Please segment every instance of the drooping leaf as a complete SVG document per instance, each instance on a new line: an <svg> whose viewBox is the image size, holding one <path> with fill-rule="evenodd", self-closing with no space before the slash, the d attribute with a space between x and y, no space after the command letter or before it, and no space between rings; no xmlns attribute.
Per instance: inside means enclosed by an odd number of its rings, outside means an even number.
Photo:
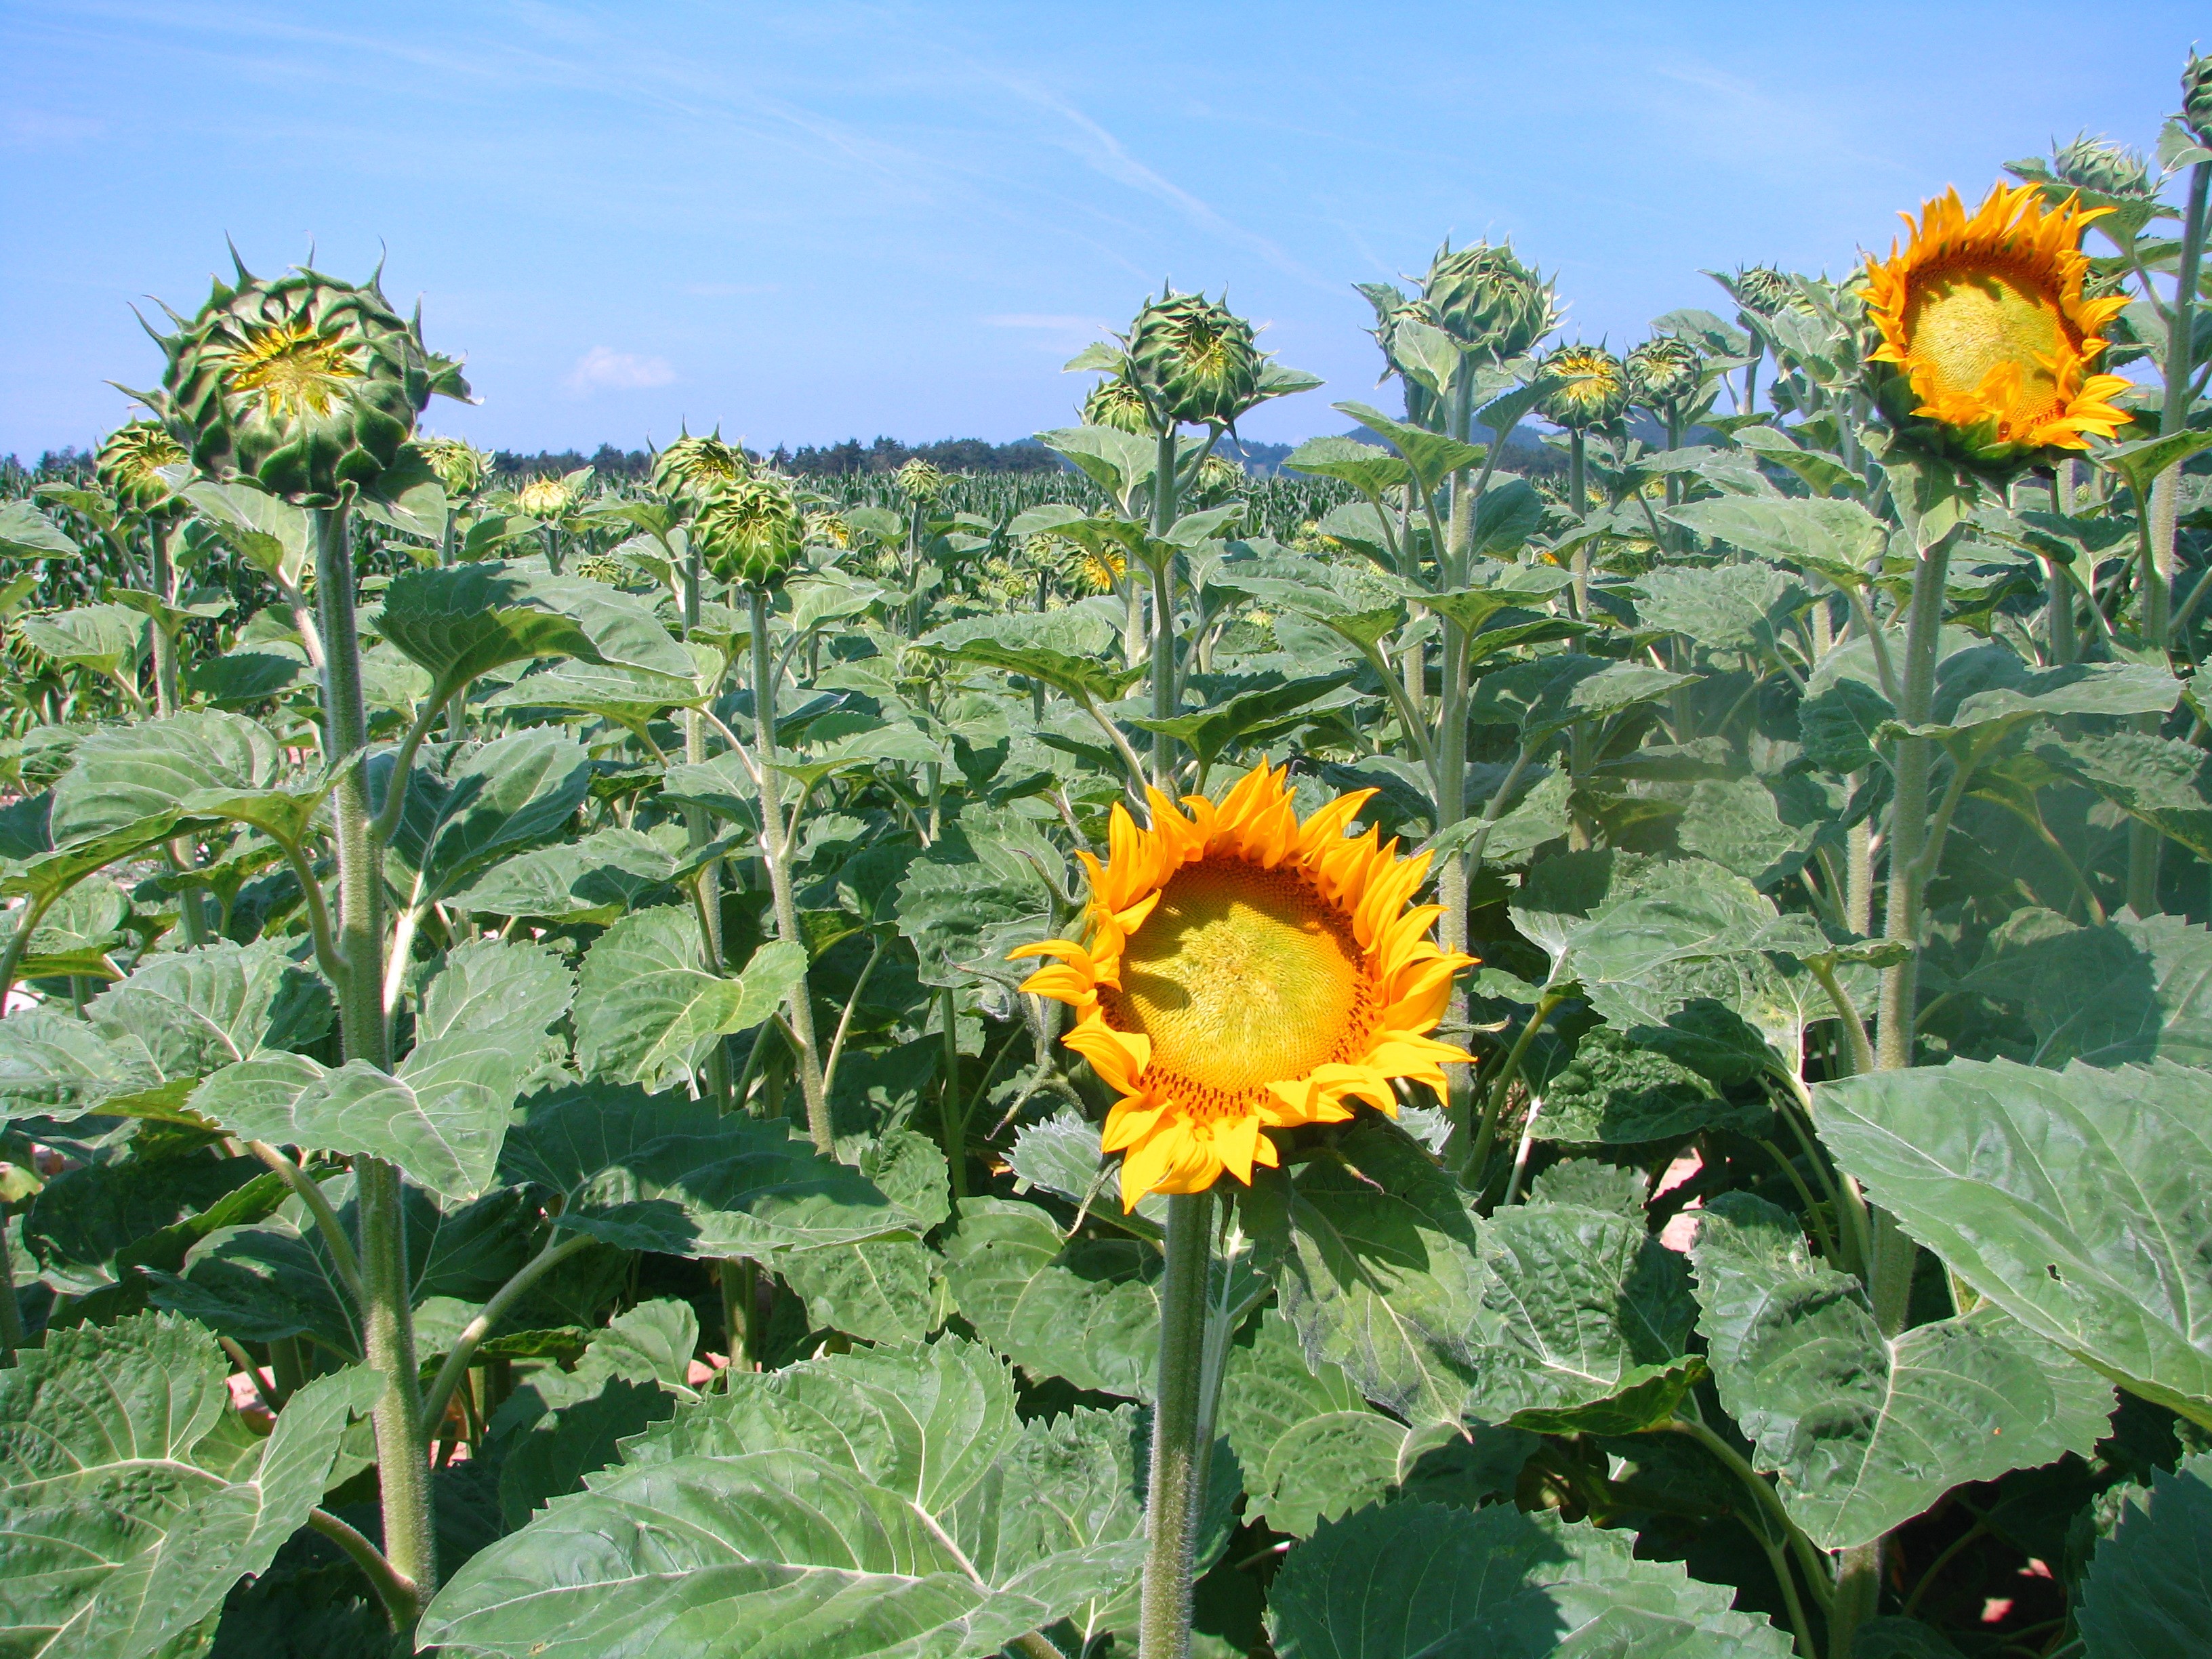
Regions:
<svg viewBox="0 0 2212 1659"><path fill-rule="evenodd" d="M102 728L78 744L70 769L55 787L50 825L55 846L67 848L167 814L182 815L202 791L225 793L264 790L275 784L282 763L276 741L260 724L242 716L210 711L186 713L134 726Z"/></svg>
<svg viewBox="0 0 2212 1659"><path fill-rule="evenodd" d="M1697 1291L1719 1396L1753 1443L1755 1466L1778 1472L1781 1500L1796 1522L1821 1546L1836 1549L1871 1540L1929 1507L1951 1487L2089 1451L2104 1432L2113 1405L2110 1386L1991 1306L1884 1338L1859 1281L1812 1261L1798 1223L1750 1194L1728 1193L1707 1204L1696 1245Z"/></svg>
<svg viewBox="0 0 2212 1659"><path fill-rule="evenodd" d="M544 656L564 656L669 676L689 684L694 670L690 657L647 608L634 599L597 582L491 561L453 568L407 572L392 580L376 619L380 634L429 673L441 699L477 676L505 665Z"/></svg>
<svg viewBox="0 0 2212 1659"><path fill-rule="evenodd" d="M1840 1164L1969 1285L2033 1331L2135 1392L2212 1426L2212 1127L2205 1121L2203 1073L2165 1061L2101 1071L2077 1062L2057 1073L2010 1063L1954 1061L1942 1066L1871 1074L1821 1085L1815 1094L1815 1123Z"/></svg>

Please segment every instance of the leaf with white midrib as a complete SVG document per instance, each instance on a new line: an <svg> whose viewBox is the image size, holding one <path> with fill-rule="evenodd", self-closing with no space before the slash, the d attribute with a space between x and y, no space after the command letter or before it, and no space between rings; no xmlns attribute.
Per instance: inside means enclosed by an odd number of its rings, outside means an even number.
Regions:
<svg viewBox="0 0 2212 1659"><path fill-rule="evenodd" d="M1839 1164L1969 1285L2028 1327L2141 1395L2212 1426L2212 1133L2203 1073L2162 1060L2105 1070L2075 1063L2057 1073L2001 1061L1964 1061L1844 1079L1815 1091L1815 1121Z"/></svg>
<svg viewBox="0 0 2212 1659"><path fill-rule="evenodd" d="M319 1378L298 1390L258 1451L239 1444L228 1422L228 1360L206 1333L167 1316L140 1315L103 1327L56 1331L0 1378L0 1522L9 1540L7 1572L0 1577L0 1621L15 1633L22 1655L73 1659L140 1659L216 1610L239 1577L264 1571L320 1496L349 1415L365 1410L382 1389L378 1374L353 1368Z"/></svg>
<svg viewBox="0 0 2212 1659"><path fill-rule="evenodd" d="M527 1659L577 1659L713 1650L764 1659L924 1659L993 1651L1012 1638L1101 1604L1133 1581L1143 1546L1122 1415L1078 1411L1051 1424L1019 1422L1006 1366L981 1346L949 1337L930 1346L855 1352L766 1374L732 1375L727 1393L709 1396L625 1444L623 1466L587 1476L585 1492L556 1499L527 1527L483 1551L443 1589L425 1617L420 1639L463 1652Z"/></svg>
<svg viewBox="0 0 2212 1659"><path fill-rule="evenodd" d="M690 1077L720 1037L749 1029L769 1018L796 986L807 964L804 945L780 939L763 945L734 979L711 972L702 963L697 919L688 907L665 906L630 913L611 925L585 955L579 987L576 1017L578 1062L587 1076L608 1081L660 1088Z"/></svg>
<svg viewBox="0 0 2212 1659"><path fill-rule="evenodd" d="M1775 1206L1747 1194L1728 1193L1706 1205L1696 1248L1698 1295L1718 1395L1753 1443L1754 1466L1781 1474L1778 1492L1794 1520L1826 1548L1867 1543L1930 1506L1952 1487L2090 1451L2106 1430L2113 1402L2110 1386L1991 1306L1884 1338L1857 1279L1812 1261L1797 1223Z"/></svg>

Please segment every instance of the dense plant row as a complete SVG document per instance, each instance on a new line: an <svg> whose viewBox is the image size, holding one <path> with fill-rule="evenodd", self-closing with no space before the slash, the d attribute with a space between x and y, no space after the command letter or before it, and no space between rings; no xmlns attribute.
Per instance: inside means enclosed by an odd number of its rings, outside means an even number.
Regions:
<svg viewBox="0 0 2212 1659"><path fill-rule="evenodd" d="M1413 289L1367 289L1405 414L1337 404L1374 441L1316 438L1263 483L1212 453L1257 403L1310 390L1219 303L1167 291L1070 368L1097 374L1078 424L1039 435L1075 473L793 481L712 436L671 443L643 485L574 477L495 486L478 452L417 429L430 398L469 388L371 283L240 273L164 341L163 380L83 479L0 504L15 798L0 811L0 1074L9 1293L0 1297L0 1620L22 1655L956 1656L1970 1656L2151 1659L2212 1640L2212 803L2198 692L2212 556L2202 256L2212 161L2212 66L2193 60L2158 162L2079 141L1972 209L1939 197L1899 247L1842 282L1747 268L1628 353L1561 343L1553 288L1505 247L1444 248ZM1499 463L1540 419L1565 465L1540 484Z"/></svg>

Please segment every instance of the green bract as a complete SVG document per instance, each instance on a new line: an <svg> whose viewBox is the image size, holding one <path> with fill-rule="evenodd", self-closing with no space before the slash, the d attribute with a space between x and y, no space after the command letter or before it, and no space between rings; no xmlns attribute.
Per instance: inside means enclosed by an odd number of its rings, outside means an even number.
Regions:
<svg viewBox="0 0 2212 1659"><path fill-rule="evenodd" d="M201 472L221 480L238 476L299 506L331 507L375 482L394 463L434 391L465 398L468 390L449 362L433 360L422 345L417 326L392 310L375 277L359 286L304 269L270 282L254 277L240 264L235 287L218 282L201 311L171 336L159 337L168 358L161 408L164 422Z"/></svg>
<svg viewBox="0 0 2212 1659"><path fill-rule="evenodd" d="M763 590L780 586L795 562L803 543L802 520L788 482L773 475L762 473L717 489L707 496L692 523L692 538L715 575L724 580Z"/></svg>
<svg viewBox="0 0 2212 1659"><path fill-rule="evenodd" d="M1703 380L1704 359L1694 345L1680 337L1662 336L1644 342L1627 353L1623 364L1631 402L1663 413L1694 397Z"/></svg>
<svg viewBox="0 0 2212 1659"><path fill-rule="evenodd" d="M1174 423L1227 427L1261 397L1260 378L1263 362L1251 325L1201 294L1167 294L1146 302L1132 324L1127 340L1129 370L1160 414Z"/></svg>
<svg viewBox="0 0 2212 1659"><path fill-rule="evenodd" d="M746 476L749 470L742 448L722 441L718 432L697 437L686 433L654 454L651 482L655 492L668 495L702 499L720 487L734 483Z"/></svg>
<svg viewBox="0 0 2212 1659"><path fill-rule="evenodd" d="M1622 360L1601 345L1582 344L1563 347L1548 354L1543 361L1546 390L1539 408L1545 419L1573 430L1609 426L1625 412L1630 398L1630 386Z"/></svg>
<svg viewBox="0 0 2212 1659"><path fill-rule="evenodd" d="M418 437L414 445L450 497L459 498L471 495L483 485L489 469L491 458L461 438Z"/></svg>
<svg viewBox="0 0 2212 1659"><path fill-rule="evenodd" d="M102 441L95 455L95 476L126 510L177 517L186 506L161 473L161 469L187 464L187 454L162 426L152 421L133 421L116 429Z"/></svg>
<svg viewBox="0 0 2212 1659"><path fill-rule="evenodd" d="M1435 257L1421 287L1427 318L1466 348L1483 352L1498 362L1522 356L1558 325L1553 285L1515 257L1510 246L1478 243L1454 251L1447 245Z"/></svg>

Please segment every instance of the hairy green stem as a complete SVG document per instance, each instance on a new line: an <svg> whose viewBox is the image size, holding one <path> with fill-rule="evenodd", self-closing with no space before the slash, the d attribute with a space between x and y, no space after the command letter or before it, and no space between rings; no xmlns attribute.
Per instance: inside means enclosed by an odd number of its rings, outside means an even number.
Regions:
<svg viewBox="0 0 2212 1659"><path fill-rule="evenodd" d="M366 1536L342 1520L319 1507L310 1511L307 1525L333 1542L356 1564L377 1595L396 1633L410 1632L420 1613L422 1599L422 1588L396 1569Z"/></svg>
<svg viewBox="0 0 2212 1659"><path fill-rule="evenodd" d="M1888 844L1888 878L1885 938L1908 947L1905 961L1882 971L1876 1059L1880 1070L1902 1069L1911 1063L1924 870L1919 864L1929 831L1929 793L1935 745L1929 737L1902 736L1896 739L1893 763L1895 788ZM1945 586L1953 537L1946 535L1923 553L1912 589L1899 718L1907 726L1928 722L1941 635Z"/></svg>
<svg viewBox="0 0 2212 1659"><path fill-rule="evenodd" d="M344 969L338 988L345 1058L388 1071L392 1060L382 993L381 878L363 764L343 764L367 750L368 738L347 508L316 510L317 602L325 651L324 703L331 763L342 766L331 798L338 893L337 951ZM355 1160L365 1358L386 1380L373 1414L381 1492L386 1555L395 1570L426 1596L436 1583L435 1545L428 1478L427 1426L422 1416L403 1218L401 1172L381 1159L363 1156Z"/></svg>
<svg viewBox="0 0 2212 1659"><path fill-rule="evenodd" d="M1545 992L1495 1075L1487 1084L1484 1095L1482 1113L1467 1157L1461 1167L1462 1175L1480 1187L1486 1186L1486 1166L1496 1139L1498 1127L1510 1085L1518 1074L1530 1045L1553 1011L1566 999L1564 993Z"/></svg>
<svg viewBox="0 0 2212 1659"><path fill-rule="evenodd" d="M805 948L792 888L789 842L794 826L784 823L775 769L775 689L768 643L769 615L766 592L757 586L748 587L756 737L758 755L760 805L772 900L780 939ZM817 1046L809 975L803 968L789 998L789 1027L793 1041L810 1136L817 1151L825 1158L836 1157L834 1133L819 1051Z"/></svg>
<svg viewBox="0 0 2212 1659"><path fill-rule="evenodd" d="M1146 1512L1147 1547L1139 1611L1139 1659L1188 1659L1201 1458L1206 1449L1197 1442L1204 1357L1213 1200L1210 1192L1170 1195L1161 1302L1160 1365L1149 1468Z"/></svg>
<svg viewBox="0 0 2212 1659"><path fill-rule="evenodd" d="M243 1143L249 1152L276 1173L308 1210L329 1249L334 1270L357 1306L365 1302L365 1291L357 1257L338 1216L319 1188L319 1183L281 1150L263 1140L247 1140Z"/></svg>
<svg viewBox="0 0 2212 1659"><path fill-rule="evenodd" d="M433 1426L441 1421L453 1395L483 1341L486 1340L511 1306L550 1270L593 1243L592 1235L574 1232L563 1237L556 1234L495 1292L458 1336L423 1401L423 1419Z"/></svg>

